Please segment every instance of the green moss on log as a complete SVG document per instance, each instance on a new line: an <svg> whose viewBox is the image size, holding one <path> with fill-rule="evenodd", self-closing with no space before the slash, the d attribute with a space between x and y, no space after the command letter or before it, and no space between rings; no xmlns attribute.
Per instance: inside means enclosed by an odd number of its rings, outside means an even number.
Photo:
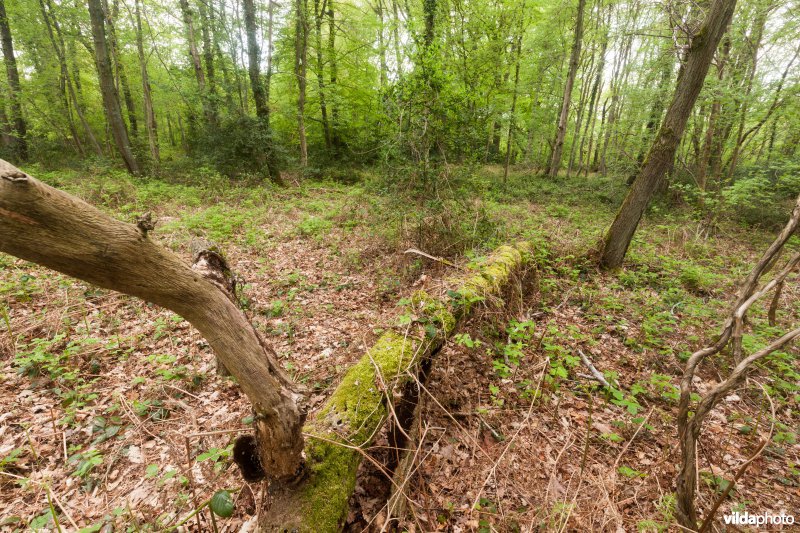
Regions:
<svg viewBox="0 0 800 533"><path fill-rule="evenodd" d="M436 327L440 336L445 339L450 336L454 330L456 325L456 319L447 304L438 299L432 297L424 291L417 291L412 296L411 300L413 308L420 316L420 320L424 322L432 322Z"/></svg>
<svg viewBox="0 0 800 533"><path fill-rule="evenodd" d="M318 416L315 425L319 429L337 435L353 445L360 445L366 442L385 418L387 410L384 404L381 383L389 383L414 364L419 356L419 342L393 331L386 331L358 362L350 368ZM375 371L380 370L380 377Z"/></svg>
<svg viewBox="0 0 800 533"><path fill-rule="evenodd" d="M514 246L505 245L500 247L488 258L486 262L478 267L478 272L466 279L458 291L463 303L462 313L468 313L472 303L483 299L490 295L499 294L505 286L514 272L530 261L531 253L531 243L521 242Z"/></svg>
<svg viewBox="0 0 800 533"><path fill-rule="evenodd" d="M309 469L309 482L303 486L303 500L309 504L304 510L303 517L305 524L313 524L315 532L334 532L340 530L347 515L349 498L355 488L356 472L362 456L356 451L336 444L311 437L306 446L307 462Z"/></svg>
<svg viewBox="0 0 800 533"><path fill-rule="evenodd" d="M418 326L409 328L407 324L384 333L359 361L349 369L339 385L316 417L306 425L307 440L305 449L308 478L296 489L283 488L274 492L272 507L262 518L262 526L265 531L334 532L340 530L347 515L349 498L354 488L357 469L361 459L361 451L355 448L368 445L388 415L383 384L390 388L407 379L406 370L416 372L420 362L454 333L459 320L468 314L472 305L484 297L501 294L513 274L530 260L531 244L522 243L515 246L501 246L471 275L456 281L458 297L446 303L422 291L413 293L410 304Z"/></svg>

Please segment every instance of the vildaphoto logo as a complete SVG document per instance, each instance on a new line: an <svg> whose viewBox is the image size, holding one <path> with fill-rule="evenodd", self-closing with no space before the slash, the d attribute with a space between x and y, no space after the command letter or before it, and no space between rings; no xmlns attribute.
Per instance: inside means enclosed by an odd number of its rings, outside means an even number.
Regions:
<svg viewBox="0 0 800 533"><path fill-rule="evenodd" d="M795 517L792 515L787 515L783 511L779 514L774 514L769 512L757 514L751 514L747 512L742 513L736 512L731 514L723 515L724 524L735 525L791 525L795 523Z"/></svg>

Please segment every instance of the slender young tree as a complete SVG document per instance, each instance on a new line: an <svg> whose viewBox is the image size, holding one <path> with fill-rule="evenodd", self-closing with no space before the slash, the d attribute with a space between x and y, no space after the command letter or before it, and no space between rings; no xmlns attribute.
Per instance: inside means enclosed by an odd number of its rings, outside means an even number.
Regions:
<svg viewBox="0 0 800 533"><path fill-rule="evenodd" d="M306 0L295 0L295 75L298 86L297 112L298 120L299 154L301 167L307 166L308 162L307 142L305 124L305 112L307 77L307 59L308 37L307 6Z"/></svg>
<svg viewBox="0 0 800 533"><path fill-rule="evenodd" d="M117 38L115 26L115 20L118 15L119 7L118 0L114 0L113 9L109 6L107 0L103 0L103 6L106 22L107 43L110 51L116 79L116 86L121 89L131 133L134 137L138 136L138 125L133 98L124 63L123 63L120 50L120 45Z"/></svg>
<svg viewBox="0 0 800 533"><path fill-rule="evenodd" d="M86 114L76 92L79 76L78 68L73 68L71 73L68 66L67 57L67 49L58 19L55 15L52 2L40 0L43 18L51 41L57 56L65 86L74 109L81 123L87 139L98 156L103 156L102 149L87 119Z"/></svg>
<svg viewBox="0 0 800 533"><path fill-rule="evenodd" d="M142 84L143 103L146 129L147 129L149 146L152 160L155 165L159 165L160 159L160 150L159 146L157 125L151 92L151 88L147 63L147 57L145 53L143 41L142 23L140 9L140 0L134 0L135 8L136 38L137 50L139 59Z"/></svg>
<svg viewBox="0 0 800 533"><path fill-rule="evenodd" d="M548 175L552 178L556 177L560 167L567 127L572 92L579 64L583 35L583 19L586 0L578 0L577 19L575 28L574 39L570 57L568 74L565 86L557 128Z"/></svg>
<svg viewBox="0 0 800 533"><path fill-rule="evenodd" d="M73 142L78 152L81 156L85 156L85 152L73 118L73 111L69 94L71 86L68 69L63 53L55 37L50 16L43 0L39 0L39 4L41 15L46 27L49 40L52 46L59 64L59 89L64 112Z"/></svg>
<svg viewBox="0 0 800 533"><path fill-rule="evenodd" d="M509 116L509 122L507 131L506 150L504 166L503 183L507 182L511 160L511 153L512 153L516 111L520 72L520 64L522 48L523 29L521 27L514 44L515 48L514 59L514 80L512 94L512 101ZM524 14L524 2L521 9Z"/></svg>
<svg viewBox="0 0 800 533"><path fill-rule="evenodd" d="M256 115L268 123L269 121L269 110L266 96L260 73L260 49L257 35L256 16L254 0L244 0L243 3L245 28L247 36L248 62L248 72L251 84L251 88L256 109Z"/></svg>
<svg viewBox="0 0 800 533"><path fill-rule="evenodd" d="M714 54L731 20L737 0L713 0L701 28L693 36L686 60L679 74L675 92L657 135L641 169L605 237L600 259L600 266L608 270L620 267L643 213L662 180L673 164L676 151L695 103L702 88Z"/></svg>
<svg viewBox="0 0 800 533"><path fill-rule="evenodd" d="M179 0L179 4L181 9L186 33L187 44L189 48L189 53L196 80L207 125L212 126L218 124L218 117L212 103L212 99L209 96L206 78L197 44L197 39L194 21L194 14L189 4L188 0Z"/></svg>
<svg viewBox="0 0 800 533"><path fill-rule="evenodd" d="M10 114L13 125L12 148L15 155L19 160L26 160L28 156L27 139L27 124L23 115L21 101L21 87L10 26L5 7L5 0L0 0L0 39L2 43L2 50L8 83L8 94L10 102Z"/></svg>
<svg viewBox="0 0 800 533"><path fill-rule="evenodd" d="M248 42L248 70L257 116L260 122L259 127L264 128L268 137L272 136L269 121L270 115L267 98L269 94L265 90L261 79L260 66L260 49L258 41L256 21L256 14L254 0L244 0L243 3L245 28ZM267 169L270 179L278 184L282 183L279 170L272 152L271 139L269 139L270 146L266 147L267 156L263 163ZM271 49L271 13L270 16L270 32L269 45Z"/></svg>
<svg viewBox="0 0 800 533"><path fill-rule="evenodd" d="M118 94L114 81L114 77L105 32L105 18L102 6L102 0L88 0L88 3L94 47L95 60L106 118L115 144L129 172L133 174L140 174L140 168L131 148L130 142L123 118Z"/></svg>
<svg viewBox="0 0 800 533"><path fill-rule="evenodd" d="M324 13L327 7L327 0L314 0L315 47L316 51L316 71L321 119L326 149L330 152L332 148L330 125L326 100L326 92L324 76L324 51L322 47L322 28Z"/></svg>

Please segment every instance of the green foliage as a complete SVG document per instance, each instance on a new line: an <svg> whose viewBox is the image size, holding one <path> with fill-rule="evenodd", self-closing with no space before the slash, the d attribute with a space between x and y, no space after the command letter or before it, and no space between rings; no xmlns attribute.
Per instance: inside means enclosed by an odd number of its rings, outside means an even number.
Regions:
<svg viewBox="0 0 800 533"><path fill-rule="evenodd" d="M299 234L304 237L309 237L322 238L327 231L332 227L332 222L316 216L308 216L299 223L297 227Z"/></svg>
<svg viewBox="0 0 800 533"><path fill-rule="evenodd" d="M0 459L0 472L12 472L16 470L16 466L21 460L24 450L21 448L15 448L10 450L7 454Z"/></svg>
<svg viewBox="0 0 800 533"><path fill-rule="evenodd" d="M80 478L87 478L91 474L94 469L103 463L103 455L97 449L91 448L88 450L72 455L68 460L69 463L74 465L75 467L74 475Z"/></svg>
<svg viewBox="0 0 800 533"><path fill-rule="evenodd" d="M646 477L647 474L636 470L630 467L624 465L618 468L618 472L622 475L628 478L633 478Z"/></svg>
<svg viewBox="0 0 800 533"><path fill-rule="evenodd" d="M771 167L753 168L745 177L738 179L731 185L722 190L722 198L724 202L724 206L740 220L748 224L772 227L782 226L790 209L790 202L800 194L800 180L798 172L800 166L797 162L788 164L781 164Z"/></svg>
<svg viewBox="0 0 800 533"><path fill-rule="evenodd" d="M192 152L207 162L223 174L230 177L242 177L249 173L262 179L277 175L284 162L285 154L279 147L271 128L264 120L238 114L224 118L218 126L204 128L195 141Z"/></svg>
<svg viewBox="0 0 800 533"><path fill-rule="evenodd" d="M232 454L233 448L233 443L224 448L213 447L197 456L197 461L200 462L210 461L213 465L215 471L220 471L227 466L229 460Z"/></svg>
<svg viewBox="0 0 800 533"><path fill-rule="evenodd" d="M217 490L210 500L209 506L213 513L220 517L227 518L232 516L235 508L233 500L229 491L225 490Z"/></svg>

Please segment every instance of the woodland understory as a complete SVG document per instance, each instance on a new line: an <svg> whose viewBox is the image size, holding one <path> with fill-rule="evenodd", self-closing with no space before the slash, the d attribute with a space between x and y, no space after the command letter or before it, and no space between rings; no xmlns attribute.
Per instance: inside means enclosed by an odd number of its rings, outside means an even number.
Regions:
<svg viewBox="0 0 800 533"><path fill-rule="evenodd" d="M637 235L624 270L602 274L586 258L626 187L617 180L593 176L554 183L521 170L511 173L509 191L496 190L482 205L483 243L454 264L403 253L414 234L409 220L385 215L397 211L394 199L376 193L371 185L305 180L293 187L199 186L131 178L109 172L42 172L38 175L124 219L149 210L158 221L153 238L186 257L192 236L204 234L222 247L243 283L241 298L247 314L275 348L286 371L310 389L310 410L318 409L347 370L386 328L407 312L402 301L421 288L432 293L446 289L445 280L501 243L523 238L535 243L536 264L503 309L486 304L437 355L420 397L421 438L414 452L416 469L405 492L408 512L397 528L412 531L619 530L668 531L674 523L674 485L679 455L675 422L679 380L686 357L710 338L738 284L774 233L724 221L710 237L688 209L654 209ZM2 522L7 529L54 527L54 515L64 531L79 527L148 531L174 528L229 531L255 527L255 517L265 501L263 483L245 483L230 459L233 439L251 427L251 409L234 381L215 374L213 354L204 340L180 317L136 299L100 289L3 255L2 286L4 317L0 434ZM775 407L774 433L762 455L750 467L720 510L797 510L800 454L796 436L797 366L794 348L765 360L750 378L764 385ZM698 510L707 510L737 469L770 433L771 409L763 391L749 383L726 397L707 422L700 441ZM346 530L382 529L391 485L383 468L364 460L350 504ZM753 308L753 329L744 337L747 349L759 347L787 323L799 308L796 287L786 284L775 328L765 324L766 307ZM695 384L701 394L731 368L730 354L721 354L702 369ZM236 510L212 526L209 508L193 513L221 489L229 491ZM391 463L393 454L385 429L365 451L380 465ZM604 391L578 356L582 352L615 388ZM495 180L502 168L485 167L475 180Z"/></svg>
<svg viewBox="0 0 800 533"><path fill-rule="evenodd" d="M0 0L0 325L0 531L94 532L579 531L757 531L731 517L800 515L800 446L798 438L800 303L800 2L794 0Z"/></svg>

